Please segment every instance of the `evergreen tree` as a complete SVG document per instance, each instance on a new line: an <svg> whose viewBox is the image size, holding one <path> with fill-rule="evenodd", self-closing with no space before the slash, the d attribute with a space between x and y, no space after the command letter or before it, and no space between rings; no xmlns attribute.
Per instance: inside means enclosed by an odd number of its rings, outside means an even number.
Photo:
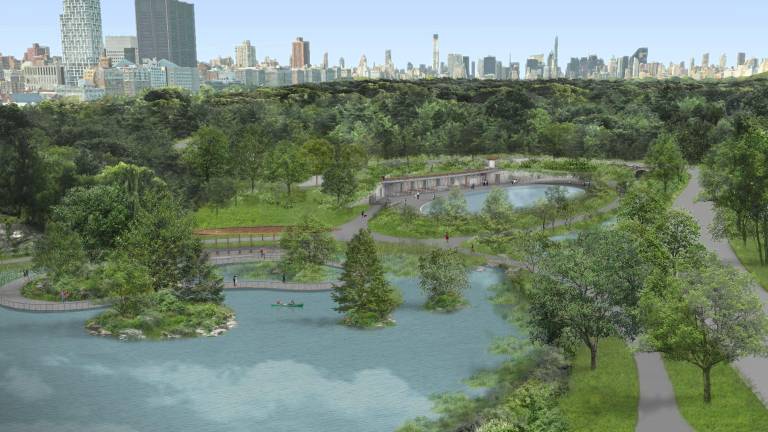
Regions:
<svg viewBox="0 0 768 432"><path fill-rule="evenodd" d="M402 301L399 292L386 281L383 267L376 252L375 243L370 232L366 230L360 230L352 239L348 246L346 259L340 285L334 287L332 298L337 303L336 312L345 313L344 323L351 326L360 327L369 327L390 322L390 315Z"/></svg>

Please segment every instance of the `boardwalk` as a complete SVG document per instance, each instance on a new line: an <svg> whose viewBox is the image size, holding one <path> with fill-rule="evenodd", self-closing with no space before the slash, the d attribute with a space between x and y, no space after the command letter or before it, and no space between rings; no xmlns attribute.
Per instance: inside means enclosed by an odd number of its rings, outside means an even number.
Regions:
<svg viewBox="0 0 768 432"><path fill-rule="evenodd" d="M27 278L20 278L4 285L0 289L0 306L11 309L32 312L67 312L89 310L97 309L106 307L106 305L98 304L88 301L64 302L56 302L33 300L25 298L21 294L21 288L28 282Z"/></svg>

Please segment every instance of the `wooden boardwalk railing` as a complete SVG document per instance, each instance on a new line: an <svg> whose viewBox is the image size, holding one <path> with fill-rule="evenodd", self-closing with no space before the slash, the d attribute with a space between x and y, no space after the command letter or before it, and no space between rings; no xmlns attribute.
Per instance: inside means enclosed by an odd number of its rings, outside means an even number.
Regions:
<svg viewBox="0 0 768 432"><path fill-rule="evenodd" d="M104 308L108 306L107 304L96 304L89 301L57 302L48 302L20 301L11 299L7 297L0 297L0 306L11 309L32 312L69 312L90 310Z"/></svg>
<svg viewBox="0 0 768 432"><path fill-rule="evenodd" d="M339 284L339 281L329 282L310 283L292 282L270 281L238 281L236 286L231 282L224 283L224 288L228 290L244 289L265 290L281 291L304 292L316 292L329 291L333 290L334 284Z"/></svg>

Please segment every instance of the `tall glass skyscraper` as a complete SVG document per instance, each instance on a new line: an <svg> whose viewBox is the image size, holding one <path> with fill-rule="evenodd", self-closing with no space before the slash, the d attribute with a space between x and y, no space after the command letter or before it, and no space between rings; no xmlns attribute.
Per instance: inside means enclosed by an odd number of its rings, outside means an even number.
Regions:
<svg viewBox="0 0 768 432"><path fill-rule="evenodd" d="M139 59L152 58L169 60L179 66L188 67L197 67L197 61L194 5L176 0L136 0L135 4Z"/></svg>
<svg viewBox="0 0 768 432"><path fill-rule="evenodd" d="M63 12L60 16L63 58L65 69L65 81L67 85L77 85L78 81L83 78L85 70L98 64L103 47L100 0L63 0Z"/></svg>

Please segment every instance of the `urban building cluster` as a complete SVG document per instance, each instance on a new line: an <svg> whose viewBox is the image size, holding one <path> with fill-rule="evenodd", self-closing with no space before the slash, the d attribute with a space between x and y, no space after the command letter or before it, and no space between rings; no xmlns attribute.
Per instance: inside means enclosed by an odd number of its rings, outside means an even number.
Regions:
<svg viewBox="0 0 768 432"><path fill-rule="evenodd" d="M364 53L357 62L347 63L343 57L331 65L328 52L324 52L319 62L312 63L310 42L301 37L292 42L289 62L283 65L267 56L260 62L254 45L248 40L235 47L234 57L220 57L207 62L198 62L196 40L194 5L178 0L135 0L136 35L102 37L101 0L63 0L63 8L60 18L62 56L52 56L49 48L36 43L26 50L21 60L0 54L0 102L24 104L38 102L46 98L75 97L81 100L92 100L107 96L134 96L149 88L177 87L197 93L202 83L218 88L234 85L278 87L298 84L360 79L413 80L435 78L510 80L569 79L650 79L689 78L698 80L747 77L768 71L768 59L747 58L745 53L737 53L735 65L729 66L726 55L722 54L717 63L711 62L709 54L704 54L699 65L694 61L665 64L649 61L648 48L639 48L632 55L610 58L607 62L596 55L570 59L563 72L559 65L559 41L556 36L552 52L529 56L523 67L510 58L506 65L494 55L473 59L460 53L450 53L441 57L439 34L432 35L432 64L408 64L402 69L395 65L391 50L386 50L382 63L371 62Z"/></svg>
<svg viewBox="0 0 768 432"><path fill-rule="evenodd" d="M60 21L62 56L51 56L50 48L34 43L26 52L22 60L0 54L0 101L24 104L36 103L46 99L72 97L87 101L109 96L134 96L149 88L179 87L195 93L200 89L200 81L197 66L194 5L177 0L135 0L136 24L136 36L102 36L101 0L64 0Z"/></svg>

